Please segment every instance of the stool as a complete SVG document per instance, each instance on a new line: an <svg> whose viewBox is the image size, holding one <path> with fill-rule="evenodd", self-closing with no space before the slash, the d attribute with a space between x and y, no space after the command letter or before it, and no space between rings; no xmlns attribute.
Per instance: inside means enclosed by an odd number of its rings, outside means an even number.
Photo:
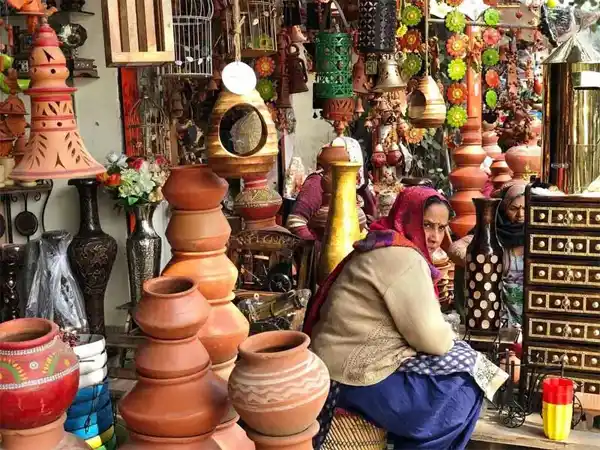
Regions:
<svg viewBox="0 0 600 450"><path fill-rule="evenodd" d="M320 450L385 450L387 447L387 434L385 430L381 429L359 416L348 412L337 407L331 423L331 427Z"/></svg>

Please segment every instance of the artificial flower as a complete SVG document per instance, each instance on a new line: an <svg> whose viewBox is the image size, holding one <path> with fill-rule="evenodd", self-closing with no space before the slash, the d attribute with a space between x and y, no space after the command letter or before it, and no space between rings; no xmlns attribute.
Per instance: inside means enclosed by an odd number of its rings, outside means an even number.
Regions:
<svg viewBox="0 0 600 450"><path fill-rule="evenodd" d="M499 53L497 49L493 48L488 48L483 52L482 57L482 63L487 66L492 66L496 65L499 61Z"/></svg>
<svg viewBox="0 0 600 450"><path fill-rule="evenodd" d="M497 26L500 21L500 14L497 9L492 8L490 8L485 11L484 15L484 19L485 23L489 26Z"/></svg>
<svg viewBox="0 0 600 450"><path fill-rule="evenodd" d="M407 143L412 144L416 144L420 143L423 139L426 133L426 129L416 128L412 127L407 131L406 135L406 139Z"/></svg>
<svg viewBox="0 0 600 450"><path fill-rule="evenodd" d="M267 101L272 100L275 95L275 89L272 81L268 79L264 78L258 81L255 88L264 100Z"/></svg>
<svg viewBox="0 0 600 450"><path fill-rule="evenodd" d="M424 11L424 9L425 5L423 0L413 0L412 3L414 5L422 11Z"/></svg>
<svg viewBox="0 0 600 450"><path fill-rule="evenodd" d="M397 29L396 30L396 36L397 38L401 38L405 35L408 30L408 28L404 23L400 23Z"/></svg>
<svg viewBox="0 0 600 450"><path fill-rule="evenodd" d="M458 105L462 104L466 101L467 95L467 86L463 83L453 83L448 87L447 92L447 97L449 102L454 105Z"/></svg>
<svg viewBox="0 0 600 450"><path fill-rule="evenodd" d="M445 21L445 24L448 30L457 33L462 33L466 26L466 18L464 14L456 10L454 10L447 14Z"/></svg>
<svg viewBox="0 0 600 450"><path fill-rule="evenodd" d="M407 55L402 65L402 72L405 77L411 77L417 74L421 70L422 66L422 59L418 54L412 53Z"/></svg>
<svg viewBox="0 0 600 450"><path fill-rule="evenodd" d="M500 79L498 74L495 69L490 69L486 71L485 77L485 81L488 86L492 88L496 88L499 87L500 83Z"/></svg>
<svg viewBox="0 0 600 450"><path fill-rule="evenodd" d="M262 56L255 61L255 70L257 74L260 78L268 77L274 73L275 67L275 63L272 57L266 56Z"/></svg>
<svg viewBox="0 0 600 450"><path fill-rule="evenodd" d="M460 6L463 2L465 0L446 0L446 2L449 6L456 7Z"/></svg>
<svg viewBox="0 0 600 450"><path fill-rule="evenodd" d="M457 58L462 58L466 57L468 48L469 40L468 36L464 34L460 33L456 33L450 37L446 44L447 51L452 57Z"/></svg>
<svg viewBox="0 0 600 450"><path fill-rule="evenodd" d="M105 185L109 187L115 187L119 185L121 180L121 176L117 173L108 176L104 182Z"/></svg>
<svg viewBox="0 0 600 450"><path fill-rule="evenodd" d="M486 104L489 108L493 109L496 107L498 99L497 93L492 89L490 89L486 91L485 96L485 100Z"/></svg>
<svg viewBox="0 0 600 450"><path fill-rule="evenodd" d="M493 28L486 28L483 33L483 40L486 45L490 46L494 46L499 42L501 38L501 34L500 33L497 29Z"/></svg>
<svg viewBox="0 0 600 450"><path fill-rule="evenodd" d="M465 61L458 59L454 59L449 63L448 68L448 74L451 79L455 81L461 80L465 76L467 68Z"/></svg>
<svg viewBox="0 0 600 450"><path fill-rule="evenodd" d="M420 46L422 41L421 39L421 35L420 31L415 29L410 29L401 39L401 46L403 50L409 51L413 51L418 50Z"/></svg>
<svg viewBox="0 0 600 450"><path fill-rule="evenodd" d="M455 105L448 110L446 119L448 124L452 127L459 128L466 124L467 120L467 113L465 107Z"/></svg>
<svg viewBox="0 0 600 450"><path fill-rule="evenodd" d="M402 21L405 25L410 26L417 26L421 22L422 18L422 11L417 7L413 5L406 5L402 13Z"/></svg>

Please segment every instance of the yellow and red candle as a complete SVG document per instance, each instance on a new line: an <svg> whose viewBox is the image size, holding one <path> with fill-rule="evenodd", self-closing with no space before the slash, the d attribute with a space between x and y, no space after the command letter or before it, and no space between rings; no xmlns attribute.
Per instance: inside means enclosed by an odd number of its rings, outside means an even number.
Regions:
<svg viewBox="0 0 600 450"><path fill-rule="evenodd" d="M566 378L551 377L544 380L542 389L543 401L543 426L546 437L552 440L562 441L567 439L570 433L573 411L573 395L574 388L573 381Z"/></svg>

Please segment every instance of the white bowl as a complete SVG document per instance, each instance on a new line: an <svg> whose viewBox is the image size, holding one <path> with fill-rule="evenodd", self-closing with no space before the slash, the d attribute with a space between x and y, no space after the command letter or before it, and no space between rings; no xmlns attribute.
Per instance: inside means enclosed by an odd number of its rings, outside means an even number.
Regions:
<svg viewBox="0 0 600 450"><path fill-rule="evenodd" d="M105 338L101 335L80 334L79 337L79 344L73 348L74 352L78 356L80 360L87 359L94 356L101 354L105 349Z"/></svg>
<svg viewBox="0 0 600 450"><path fill-rule="evenodd" d="M89 373L80 375L79 384L79 388L77 389L82 389L88 387L99 384L101 384L108 374L108 370L107 365L105 365L99 369Z"/></svg>
<svg viewBox="0 0 600 450"><path fill-rule="evenodd" d="M107 355L106 351L104 351L98 355L79 360L80 364L80 376L93 372L100 369L106 365L107 361Z"/></svg>

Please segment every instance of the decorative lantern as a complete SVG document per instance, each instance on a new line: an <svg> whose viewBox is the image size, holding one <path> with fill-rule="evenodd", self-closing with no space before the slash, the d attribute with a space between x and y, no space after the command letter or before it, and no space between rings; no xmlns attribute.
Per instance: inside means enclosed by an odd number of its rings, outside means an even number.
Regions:
<svg viewBox="0 0 600 450"><path fill-rule="evenodd" d="M408 109L408 117L412 125L417 128L436 128L442 126L446 120L446 105L442 94L435 80L430 76L425 76L420 81L417 87L410 95Z"/></svg>
<svg viewBox="0 0 600 450"><path fill-rule="evenodd" d="M240 0L241 26L241 57L254 58L277 53L277 38L279 18L277 5L275 1L271 0ZM234 44L233 40L234 22L232 8L228 8L226 16L226 25L229 38L228 45L229 53L234 54Z"/></svg>
<svg viewBox="0 0 600 450"><path fill-rule="evenodd" d="M170 160L170 134L169 121L168 117L164 111L157 103L152 100L147 92L142 91L141 97L133 106L129 114L127 123L129 124L126 130L126 138L137 156L161 155Z"/></svg>
<svg viewBox="0 0 600 450"><path fill-rule="evenodd" d="M353 97L352 63L351 65L352 45L351 36L347 33L337 33L321 32L317 34L315 41L316 45L316 75L315 90L317 97L325 99L348 98Z"/></svg>
<svg viewBox="0 0 600 450"><path fill-rule="evenodd" d="M361 52L368 53L391 53L395 50L396 42L397 12L397 4L396 0L361 0L358 2L359 8L359 18L358 47Z"/></svg>

